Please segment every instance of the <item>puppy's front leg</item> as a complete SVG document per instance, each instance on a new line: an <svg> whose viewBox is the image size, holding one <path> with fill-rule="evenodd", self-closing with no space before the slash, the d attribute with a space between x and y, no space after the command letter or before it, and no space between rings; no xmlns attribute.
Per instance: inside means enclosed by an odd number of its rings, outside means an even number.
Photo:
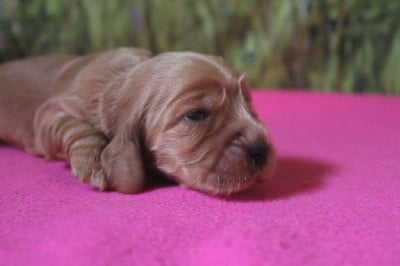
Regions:
<svg viewBox="0 0 400 266"><path fill-rule="evenodd" d="M85 117L79 114L79 109L75 108L68 100L54 99L43 104L36 112L34 122L35 148L35 152L44 155L46 159L55 158L63 158L69 161L73 174L82 182L89 183L94 187L103 190L110 189L101 162L101 154L108 141L104 135L81 117Z"/></svg>

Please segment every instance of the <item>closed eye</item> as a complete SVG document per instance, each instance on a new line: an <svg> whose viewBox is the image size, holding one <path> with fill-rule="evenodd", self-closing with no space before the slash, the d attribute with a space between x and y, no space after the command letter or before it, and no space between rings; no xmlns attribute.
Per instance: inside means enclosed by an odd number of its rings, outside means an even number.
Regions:
<svg viewBox="0 0 400 266"><path fill-rule="evenodd" d="M194 122L199 122L207 120L209 118L210 114L208 111L200 109L192 111L191 111L186 114L184 118L187 120Z"/></svg>

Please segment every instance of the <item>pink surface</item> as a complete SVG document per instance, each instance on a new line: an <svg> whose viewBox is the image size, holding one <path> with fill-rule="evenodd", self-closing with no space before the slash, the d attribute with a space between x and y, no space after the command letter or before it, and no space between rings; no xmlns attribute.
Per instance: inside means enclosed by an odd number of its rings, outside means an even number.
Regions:
<svg viewBox="0 0 400 266"><path fill-rule="evenodd" d="M254 92L254 101L261 118L269 125L280 157L275 180L228 200L222 200L176 186L162 186L138 195L123 195L116 193L100 193L76 182L64 162L46 162L10 147L0 146L0 265L311 265L400 265L400 98L379 96L354 96L316 93L281 92Z"/></svg>

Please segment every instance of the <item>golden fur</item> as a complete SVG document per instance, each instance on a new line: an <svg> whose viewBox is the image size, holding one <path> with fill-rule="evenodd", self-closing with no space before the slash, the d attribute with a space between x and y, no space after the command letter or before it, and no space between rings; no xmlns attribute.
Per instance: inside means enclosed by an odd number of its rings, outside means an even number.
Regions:
<svg viewBox="0 0 400 266"><path fill-rule="evenodd" d="M243 190L251 186L257 179L269 175L275 165L275 154L268 131L258 119L251 105L249 93L244 75L239 73L226 64L221 58L189 52L172 52L153 56L145 50L130 48L121 48L116 50L84 56L45 56L16 61L0 65L0 139L48 159L59 158L68 160L75 177L101 190L113 189L125 193L137 193L144 188L147 170L155 168L186 187L218 195L224 195Z"/></svg>

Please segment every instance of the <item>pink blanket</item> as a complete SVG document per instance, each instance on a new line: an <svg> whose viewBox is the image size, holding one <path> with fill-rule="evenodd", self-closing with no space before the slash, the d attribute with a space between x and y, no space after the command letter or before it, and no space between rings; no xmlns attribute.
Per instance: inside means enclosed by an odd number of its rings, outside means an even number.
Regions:
<svg viewBox="0 0 400 266"><path fill-rule="evenodd" d="M390 265L400 265L400 97L339 95L335 94L288 92L272 92L253 92L256 108L260 116L269 126L280 157L275 179L229 200L215 198L174 185L163 185L137 195L123 195L116 193L99 193L77 182L64 162L47 162L5 145L0 145L0 265L7 265Z"/></svg>

